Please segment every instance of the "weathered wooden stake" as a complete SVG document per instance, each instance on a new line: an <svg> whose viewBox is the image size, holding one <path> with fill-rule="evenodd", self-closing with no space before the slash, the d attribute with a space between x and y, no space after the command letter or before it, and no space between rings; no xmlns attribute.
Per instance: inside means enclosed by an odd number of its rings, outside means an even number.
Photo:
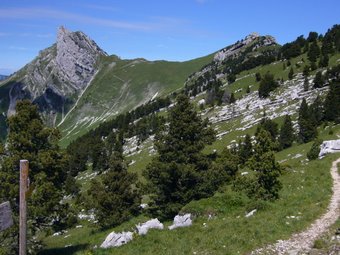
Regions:
<svg viewBox="0 0 340 255"><path fill-rule="evenodd" d="M28 190L28 174L29 164L28 160L20 160L20 207L19 232L19 255L26 255L26 247L27 237L26 239L27 231L27 211L26 194Z"/></svg>

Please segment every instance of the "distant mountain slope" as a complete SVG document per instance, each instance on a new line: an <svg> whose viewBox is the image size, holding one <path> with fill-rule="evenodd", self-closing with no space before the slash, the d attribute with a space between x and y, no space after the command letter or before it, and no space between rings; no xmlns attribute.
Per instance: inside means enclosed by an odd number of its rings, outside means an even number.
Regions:
<svg viewBox="0 0 340 255"><path fill-rule="evenodd" d="M29 98L38 105L44 119L49 126L58 126L62 132L63 138L63 144L67 144L72 140L105 121L145 103L158 96L163 96L185 87L189 95L194 95L211 87L213 82L226 79L247 68L251 68L260 62L266 63L272 60L277 54L279 46L271 36L261 36L255 33L251 34L232 45L226 47L217 52L201 58L183 62L155 61L148 61L144 59L123 60L114 55L109 56L93 41L82 32L71 32L61 26L58 31L56 44L40 52L36 58L8 79L0 83L0 110L3 116L0 120L0 129L5 130L5 118L14 113L17 99Z"/></svg>
<svg viewBox="0 0 340 255"><path fill-rule="evenodd" d="M63 133L63 140L68 140L85 133L88 129L96 126L100 123L118 114L132 109L150 100L154 97L169 94L177 89L182 88L187 77L192 73L198 70L203 66L212 60L213 54L205 57L185 62L149 61L144 59L126 60L121 60L115 56L105 57L101 58L99 69L91 84L84 93L74 109L73 108L59 126Z"/></svg>
<svg viewBox="0 0 340 255"><path fill-rule="evenodd" d="M190 76L188 78L185 83L187 93L193 96L202 91L209 89L214 81L219 80L225 80L231 83L235 80L237 74L245 70L249 70L257 66L268 64L276 60L279 50L281 46L277 44L275 39L271 36L261 36L256 33L251 33L243 39L218 51L211 62Z"/></svg>
<svg viewBox="0 0 340 255"><path fill-rule="evenodd" d="M115 56L108 56L98 45L82 32L71 32L61 26L58 30L56 43L44 50L40 51L39 55L30 63L25 66L8 79L0 83L0 113L4 116L0 120L0 128L5 131L5 118L15 112L16 100L28 98L38 105L44 119L49 126L59 126L66 138L75 137L89 129L95 127L98 123L124 111L130 110L135 107L146 102L156 95L163 95L174 91L183 86L186 79L190 74L198 70L208 63L212 61L213 55L184 62L150 61L143 59L123 60Z"/></svg>

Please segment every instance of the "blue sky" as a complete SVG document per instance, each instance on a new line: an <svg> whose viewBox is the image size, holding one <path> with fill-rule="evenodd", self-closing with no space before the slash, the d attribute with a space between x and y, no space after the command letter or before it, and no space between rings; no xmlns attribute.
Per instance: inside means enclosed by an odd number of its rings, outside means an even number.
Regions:
<svg viewBox="0 0 340 255"><path fill-rule="evenodd" d="M263 35L269 34L275 37L280 44L294 40L299 35L307 35L310 30L323 33L334 24L340 23L340 0L284 0L278 1L272 0L244 1L210 0L174 0L170 1L154 0L110 0L60 0L56 1L40 0L0 0L0 74L8 74L19 69L34 58L39 51L53 44L56 39L56 31L60 24L73 31L80 30L90 36L103 49L109 54L115 54L123 58L130 58L143 57L150 60L162 59L183 61L206 55L235 42L252 32L257 32Z"/></svg>

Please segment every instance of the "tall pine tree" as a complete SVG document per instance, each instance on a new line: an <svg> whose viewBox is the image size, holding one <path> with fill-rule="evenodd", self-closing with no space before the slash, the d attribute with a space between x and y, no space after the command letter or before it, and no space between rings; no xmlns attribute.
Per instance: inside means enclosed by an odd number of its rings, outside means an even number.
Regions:
<svg viewBox="0 0 340 255"><path fill-rule="evenodd" d="M279 137L279 145L280 149L284 149L289 148L292 144L294 140L294 131L291 119L289 115L286 115L284 121L283 125L281 127Z"/></svg>
<svg viewBox="0 0 340 255"><path fill-rule="evenodd" d="M97 219L98 219L99 225L105 228L117 225L125 221L134 214L137 210L141 199L138 191L132 186L136 183L137 179L136 175L127 171L127 166L120 152L114 151L110 159L109 169L101 175L100 180L93 179L90 188L87 193L88 193L87 207L90 209L94 208Z"/></svg>
<svg viewBox="0 0 340 255"><path fill-rule="evenodd" d="M208 126L208 120L201 120L200 116L197 114L188 97L184 95L179 95L176 101L176 104L169 114L168 120L169 124L168 128L163 133L158 135L155 144L158 151L158 154L147 167L143 174L148 182L148 187L153 195L154 204L152 207L153 213L161 217L168 218L174 216L184 204L192 200L211 195L214 191L206 184L206 180L212 179L205 177L209 174L209 163L207 157L202 151L206 144L210 144L215 138L214 130Z"/></svg>
<svg viewBox="0 0 340 255"><path fill-rule="evenodd" d="M256 136L256 143L254 147L254 153L249 163L250 169L254 170L256 174L257 182L255 186L255 192L254 196L266 200L273 200L279 198L279 190L281 189L282 185L279 179L281 171L279 164L275 160L275 156L273 150L273 145L272 141L268 132L261 128Z"/></svg>
<svg viewBox="0 0 340 255"><path fill-rule="evenodd" d="M328 121L333 121L337 123L340 123L340 80L336 80L336 81L331 82L328 94L327 95L324 104L324 119Z"/></svg>
<svg viewBox="0 0 340 255"><path fill-rule="evenodd" d="M299 113L298 121L299 127L299 139L301 142L306 143L312 140L317 137L317 126L313 123L313 119L311 115L310 116L310 111L307 103L305 99L304 98L300 106Z"/></svg>
<svg viewBox="0 0 340 255"><path fill-rule="evenodd" d="M244 163L250 159L253 153L253 148L250 135L248 134L246 134L245 138L239 149L239 154L241 163Z"/></svg>
<svg viewBox="0 0 340 255"><path fill-rule="evenodd" d="M260 98L264 98L268 97L270 92L277 88L279 85L275 80L273 75L271 73L267 72L261 80L260 83L258 92Z"/></svg>
<svg viewBox="0 0 340 255"><path fill-rule="evenodd" d="M66 177L66 171L68 163L67 156L58 148L58 141L60 137L58 130L45 127L36 107L28 100L18 101L16 107L16 114L8 118L9 133L7 141L7 145L6 155L3 159L0 174L0 201L10 201L14 214L15 222L17 222L19 203L19 161L26 158L29 162L29 176L31 184L32 194L28 200L29 232L28 230L30 240L35 231L49 225L54 221L54 227L61 223L64 207L60 202L62 195L62 187ZM18 226L16 225L7 231L0 233L0 237L4 242L8 243L8 250L0 252L13 254L17 254L17 248Z"/></svg>
<svg viewBox="0 0 340 255"><path fill-rule="evenodd" d="M324 117L323 118L324 113L323 106L323 102L320 96L318 95L314 101L310 106L309 108L310 114L311 119L314 126L316 126L320 125Z"/></svg>

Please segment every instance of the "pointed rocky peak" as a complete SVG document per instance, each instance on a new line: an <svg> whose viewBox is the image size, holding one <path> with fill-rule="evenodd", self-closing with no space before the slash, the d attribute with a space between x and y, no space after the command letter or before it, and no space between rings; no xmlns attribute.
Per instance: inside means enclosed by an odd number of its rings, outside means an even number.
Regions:
<svg viewBox="0 0 340 255"><path fill-rule="evenodd" d="M57 37L60 38L58 37L62 38L65 34L69 34L71 32L64 27L65 26L61 26L58 28Z"/></svg>
<svg viewBox="0 0 340 255"><path fill-rule="evenodd" d="M63 26L58 28L57 37L57 41L56 45L57 51L56 60L59 76L70 82L77 88L84 88L93 76L95 72L95 65L100 56L106 56L107 54L92 40L88 36L82 32L72 32L68 30Z"/></svg>
<svg viewBox="0 0 340 255"><path fill-rule="evenodd" d="M98 55L107 55L107 53L102 50L96 43L85 34L84 33L79 31L75 32L72 32L67 29L63 26L58 27L57 36L57 45L58 53L63 54L66 49L67 51L67 47L70 47L71 50L78 51L86 51L93 54Z"/></svg>
<svg viewBox="0 0 340 255"><path fill-rule="evenodd" d="M64 27L65 26L60 26L57 31L57 44L59 44L63 41L66 36L70 35L71 32Z"/></svg>

